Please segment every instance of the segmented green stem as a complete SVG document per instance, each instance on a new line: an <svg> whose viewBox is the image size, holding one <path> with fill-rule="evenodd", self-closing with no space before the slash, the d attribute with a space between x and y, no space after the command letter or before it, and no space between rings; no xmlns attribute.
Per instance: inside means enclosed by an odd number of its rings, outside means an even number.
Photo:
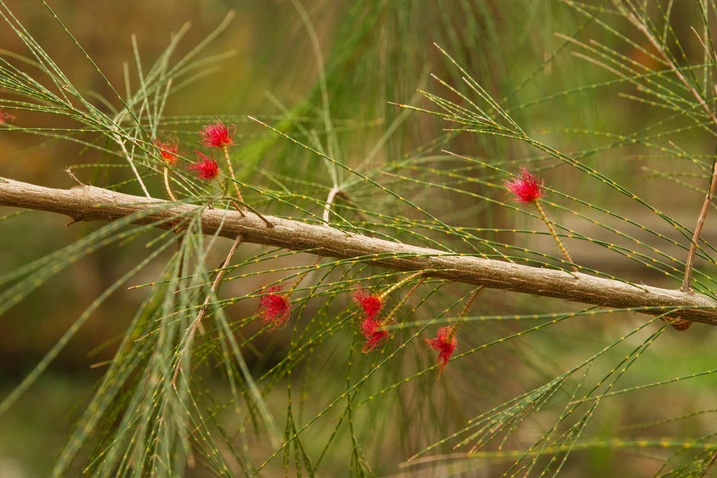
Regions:
<svg viewBox="0 0 717 478"><path fill-rule="evenodd" d="M164 167L163 170L164 183L165 189L169 197L172 201L177 201L177 199L173 193L169 181L169 169L166 167Z"/></svg>
<svg viewBox="0 0 717 478"><path fill-rule="evenodd" d="M574 265L572 260L567 250L564 246L539 202L536 199L535 204L540 214L542 219L545 223L563 255L568 263L570 263L573 271L577 272L578 268Z"/></svg>
<svg viewBox="0 0 717 478"><path fill-rule="evenodd" d="M226 161L231 179L237 196L237 199L243 203L244 201L238 185L229 154L228 145L223 146L224 157Z"/></svg>

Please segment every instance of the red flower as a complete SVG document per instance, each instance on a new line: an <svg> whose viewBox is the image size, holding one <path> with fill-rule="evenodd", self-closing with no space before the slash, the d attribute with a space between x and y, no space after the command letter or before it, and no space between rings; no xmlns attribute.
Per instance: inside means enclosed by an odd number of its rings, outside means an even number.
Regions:
<svg viewBox="0 0 717 478"><path fill-rule="evenodd" d="M354 299L359 305L363 312L365 320L375 320L383 307L383 299L378 295L367 293L360 288L354 295Z"/></svg>
<svg viewBox="0 0 717 478"><path fill-rule="evenodd" d="M154 145L160 149L161 156L167 164L171 165L175 165L177 161L178 149L178 143L176 139L171 139L164 143L158 139L154 141Z"/></svg>
<svg viewBox="0 0 717 478"><path fill-rule="evenodd" d="M363 313L363 321L361 327L361 332L366 341L362 349L363 353L368 353L384 341L389 336L388 331L384 330L376 330L382 326L380 319L378 321L378 316L382 309L383 305L383 300L380 295L367 293L360 288L354 295L354 299L361 309Z"/></svg>
<svg viewBox="0 0 717 478"><path fill-rule="evenodd" d="M260 298L259 314L265 324L272 324L272 329L278 328L284 325L290 316L291 308L289 297L287 294L281 294L282 287L277 285L268 288L265 295Z"/></svg>
<svg viewBox="0 0 717 478"><path fill-rule="evenodd" d="M195 152L200 156L199 160L196 164L189 166L189 169L196 170L199 178L203 179L210 180L218 176L219 172L219 168L218 163L214 159L210 159L200 152L195 150Z"/></svg>
<svg viewBox="0 0 717 478"><path fill-rule="evenodd" d="M545 193L543 185L543 180L537 176L533 176L525 167L521 168L522 177L516 177L509 181L504 182L505 187L515 195L517 201L526 204L530 204L538 201Z"/></svg>
<svg viewBox="0 0 717 478"><path fill-rule="evenodd" d="M439 328L436 338L432 339L424 339L433 349L439 352L437 363L441 365L439 369L441 373L450 359L457 346L457 340L455 331L455 327L450 326Z"/></svg>
<svg viewBox="0 0 717 478"><path fill-rule="evenodd" d="M365 318L361 327L361 331L366 341L362 349L362 352L367 353L371 351L387 339L389 334L387 330L378 330L382 325L380 321L372 318Z"/></svg>
<svg viewBox="0 0 717 478"><path fill-rule="evenodd" d="M3 124L14 121L16 117L8 113L6 113L0 110L0 125Z"/></svg>
<svg viewBox="0 0 717 478"><path fill-rule="evenodd" d="M206 125L203 128L199 133L201 137L201 144L206 147L222 148L225 146L233 146L233 137L236 131L236 127L231 124L231 132L219 119L215 123Z"/></svg>

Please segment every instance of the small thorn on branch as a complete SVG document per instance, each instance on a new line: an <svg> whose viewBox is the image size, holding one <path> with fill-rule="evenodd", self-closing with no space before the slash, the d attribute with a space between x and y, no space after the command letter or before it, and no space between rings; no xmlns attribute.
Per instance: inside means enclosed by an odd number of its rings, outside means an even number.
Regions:
<svg viewBox="0 0 717 478"><path fill-rule="evenodd" d="M69 222L63 227L68 228L76 223L82 222L82 219L74 219L73 217L72 221Z"/></svg>
<svg viewBox="0 0 717 478"><path fill-rule="evenodd" d="M86 185L79 180L74 174L71 169L71 167L67 167L64 171L81 187L85 187ZM72 221L75 222L80 222L78 221Z"/></svg>

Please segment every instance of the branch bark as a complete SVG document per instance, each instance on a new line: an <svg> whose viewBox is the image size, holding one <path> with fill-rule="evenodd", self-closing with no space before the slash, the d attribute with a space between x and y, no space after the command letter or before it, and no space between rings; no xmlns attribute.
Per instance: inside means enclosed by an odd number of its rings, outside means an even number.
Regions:
<svg viewBox="0 0 717 478"><path fill-rule="evenodd" d="M203 231L232 239L242 234L245 242L277 247L298 251L311 250L312 254L345 259L355 258L394 270L405 271L430 270L427 276L510 291L557 298L605 307L626 308L654 307L655 309L643 312L655 316L677 308L670 316L717 326L717 301L705 295L628 283L579 273L533 267L413 246L341 231L334 228L270 216L263 216L275 226L268 228L262 219L249 211L243 216L237 211L206 209L202 214ZM161 209L155 207L169 204L162 200L123 194L91 186L77 186L70 189L53 189L7 179L0 178L0 205L52 212L67 215L75 221L112 221L139 211L156 210L138 220L137 224L148 224L165 220L159 227L167 229L180 222L179 215L186 215L199 206L179 205ZM178 216L177 221L166 220Z"/></svg>

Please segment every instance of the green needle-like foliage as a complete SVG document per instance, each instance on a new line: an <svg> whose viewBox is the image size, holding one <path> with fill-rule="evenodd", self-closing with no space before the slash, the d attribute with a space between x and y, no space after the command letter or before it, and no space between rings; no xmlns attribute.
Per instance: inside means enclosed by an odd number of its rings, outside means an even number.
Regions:
<svg viewBox="0 0 717 478"><path fill-rule="evenodd" d="M236 80L224 72L237 58L216 45L236 27L232 11L196 46L187 48L188 24L178 30L150 63L137 36L129 36L133 59L122 66L123 84L115 81L50 3L40 0L46 24L58 29L96 79L100 93L76 84L21 19L19 8L0 0L3 31L23 48L0 50L0 135L31 137L34 145L11 156L14 163L37 148L51 155L71 144L80 155L61 159L76 190L131 193L134 202L62 209L52 205L56 188L40 204L7 199L13 175L0 176L0 227L8 238L30 223L50 244L3 242L8 266L0 272L0 324L11 331L29 315L27 305L59 281L72 288L71 271L102 253L120 257L124 268L75 314L71 325L35 365L0 396L0 430L34 393L87 323L112 324L122 333L89 347L102 357L94 383L58 420L73 424L61 447L47 450L50 476L536 476L709 476L717 457L714 421L715 349L710 325L682 318L692 307L673 303L612 307L609 299L623 289L670 288L717 307L717 250L710 187L715 185L717 62L713 36L717 5L713 0L609 0L589 2L535 0L331 1L275 3L287 27L266 41L281 72L269 91L236 91L217 115L183 108L195 91ZM515 265L510 275L448 278L440 268L414 266L444 257ZM612 285L599 294L554 293L529 271L561 273L577 282L600 277ZM395 252L370 254L300 235L300 226L395 246ZM56 241L55 225L32 209L67 212L78 235L69 246ZM262 242L262 233L288 225L296 228L295 243ZM264 220L247 233L226 239L234 222ZM200 146L197 131L223 127L215 145ZM202 169L193 150L216 162L217 171ZM402 251L402 244L426 248L420 254ZM234 108L251 96L255 110ZM207 216L220 211L221 224L208 224ZM127 302L109 312L116 296Z"/></svg>

